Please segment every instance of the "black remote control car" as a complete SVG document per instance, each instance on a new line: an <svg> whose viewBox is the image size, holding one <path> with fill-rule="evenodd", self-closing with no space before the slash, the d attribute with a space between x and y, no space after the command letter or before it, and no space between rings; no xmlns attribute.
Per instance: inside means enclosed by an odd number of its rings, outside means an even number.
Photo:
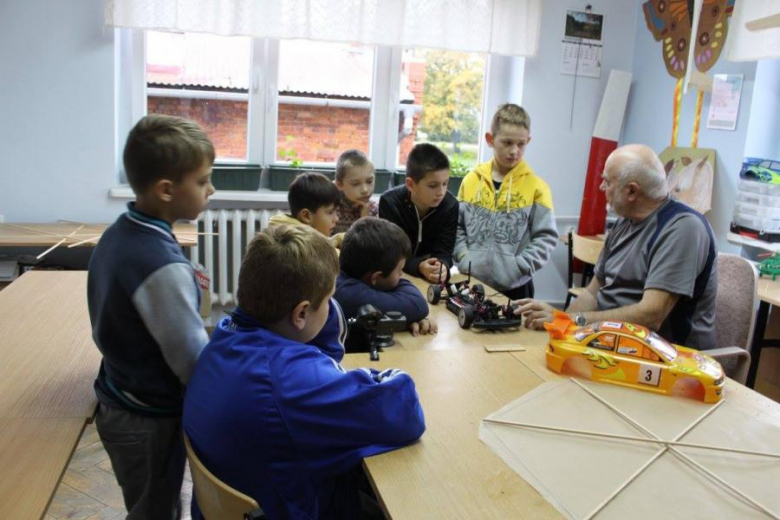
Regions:
<svg viewBox="0 0 780 520"><path fill-rule="evenodd" d="M508 298L507 305L502 306L486 298L484 286L480 284L470 285L470 266L467 280L455 283L442 282L430 285L427 292L427 301L432 304L437 304L446 292L446 306L448 310L457 316L460 327L466 329L472 327L491 330L519 327L522 322L521 317L514 315L514 307Z"/></svg>

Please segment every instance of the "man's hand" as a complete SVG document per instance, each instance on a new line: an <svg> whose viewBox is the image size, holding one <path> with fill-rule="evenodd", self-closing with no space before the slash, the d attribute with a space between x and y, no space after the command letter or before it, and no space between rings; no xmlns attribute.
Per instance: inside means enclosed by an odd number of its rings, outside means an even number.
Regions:
<svg viewBox="0 0 780 520"><path fill-rule="evenodd" d="M427 317L420 321L409 324L409 329L413 336L417 336L421 334L436 334L438 331L438 326L435 320L431 317Z"/></svg>
<svg viewBox="0 0 780 520"><path fill-rule="evenodd" d="M553 321L553 312L555 308L545 303L528 298L511 302L519 307L514 312L515 315L522 315L525 319L525 327L537 330L544 330L543 323Z"/></svg>
<svg viewBox="0 0 780 520"><path fill-rule="evenodd" d="M437 283L441 280L446 280L448 275L448 267L440 262L437 258L428 258L419 264L419 271L423 278L432 283Z"/></svg>

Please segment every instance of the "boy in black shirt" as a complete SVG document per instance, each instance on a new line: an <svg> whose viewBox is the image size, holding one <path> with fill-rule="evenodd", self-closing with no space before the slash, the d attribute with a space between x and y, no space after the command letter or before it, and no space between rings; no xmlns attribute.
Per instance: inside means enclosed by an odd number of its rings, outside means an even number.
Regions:
<svg viewBox="0 0 780 520"><path fill-rule="evenodd" d="M412 255L407 260L404 266L404 272L421 277L431 282L438 282L440 274L447 280L452 262L452 254L454 247L458 222L459 204L455 196L447 191L450 169L449 160L443 152L432 144L419 144L412 149L407 161L405 185L388 190L381 196L379 206L379 216L400 226L408 236L412 245Z"/></svg>

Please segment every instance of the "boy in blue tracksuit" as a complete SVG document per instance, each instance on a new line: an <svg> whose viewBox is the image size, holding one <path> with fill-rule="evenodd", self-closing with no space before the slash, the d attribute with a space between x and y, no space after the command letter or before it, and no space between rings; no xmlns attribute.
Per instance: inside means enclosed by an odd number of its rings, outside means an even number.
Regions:
<svg viewBox="0 0 780 520"><path fill-rule="evenodd" d="M93 338L102 355L100 370L94 386L100 404L95 419L97 430L111 460L114 473L122 491L128 519L175 519L178 515L180 493L185 465L185 451L182 438L181 419L184 390L200 353L208 339L199 311L199 292L194 270L172 233L172 224L179 219L195 219L206 206L208 197L215 192L210 181L215 152L213 145L203 130L194 122L173 116L149 115L139 120L128 136L123 156L127 178L137 198L102 236L89 263L87 294Z"/></svg>
<svg viewBox="0 0 780 520"><path fill-rule="evenodd" d="M307 227L281 225L264 230L250 243L239 274L238 309L220 323L199 360L189 384L184 405L184 428L196 453L207 468L228 485L256 499L270 520L308 518L347 519L361 517L361 499L356 483L362 458L396 449L417 440L425 430L424 418L412 379L400 370L345 369L338 363L343 354L344 320L337 304L331 299L338 270L338 256L326 238ZM200 517L195 503L192 516Z"/></svg>
<svg viewBox="0 0 780 520"><path fill-rule="evenodd" d="M396 311L402 313L406 318L413 335L437 332L437 326L434 320L428 317L429 312L428 303L420 292L410 281L401 278L402 271L411 253L410 241L404 231L394 223L373 217L364 217L357 221L346 234L342 246L340 258L341 271L337 279L335 297L348 319L356 316L360 307L365 304L370 304L382 312Z"/></svg>

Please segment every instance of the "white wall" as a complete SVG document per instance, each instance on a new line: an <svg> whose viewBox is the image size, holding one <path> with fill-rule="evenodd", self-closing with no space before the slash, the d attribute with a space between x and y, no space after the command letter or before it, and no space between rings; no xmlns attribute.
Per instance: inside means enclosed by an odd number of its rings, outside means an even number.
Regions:
<svg viewBox="0 0 780 520"><path fill-rule="evenodd" d="M757 63L755 82L750 112L756 116L750 117L748 125L744 156L749 157L758 157L780 159L780 77L780 59L764 60Z"/></svg>
<svg viewBox="0 0 780 520"><path fill-rule="evenodd" d="M633 51L639 5L638 0L598 0L590 2L594 13L604 15L602 69L600 78L577 77L573 117L570 124L574 76L560 74L560 68L566 9L585 7L565 0L546 0L544 6L539 54L525 61L522 104L528 111L531 118L531 141L526 153L526 160L536 172L550 184L560 233L566 233L569 227L576 226L580 211L592 132L611 69L632 71ZM567 270L565 245L559 244L552 261L534 277L537 298L560 302L565 298Z"/></svg>
<svg viewBox="0 0 780 520"><path fill-rule="evenodd" d="M124 202L109 199L106 192L118 181L115 164L114 32L103 27L103 1L60 2L53 0L28 0L0 3L0 149L0 212L7 221L45 222L61 219L110 223L123 209ZM610 69L631 70L634 76L622 142L641 142L661 151L670 141L673 79L665 73L659 45L646 29L639 0L598 0L591 2L595 13L604 14L602 78L577 78L573 122L569 123L574 77L559 73L566 8L576 7L568 0L545 1L539 55L522 63L504 58L495 61L506 73L504 90L508 100L520 101L532 117L532 140L525 158L551 186L561 234L574 225L579 214L592 131ZM725 237L731 217L735 185L746 142L755 143L757 154L779 155L777 111L780 67L777 61L760 63L761 88L752 99L756 65L728 63L723 57L712 72L745 73L740 116L736 132L708 130L702 123L700 146L718 149L714 207L709 216L723 250L729 249ZM538 298L563 301L567 268L564 246L558 246L552 262L535 276ZM692 126L694 95L690 94L683 99L681 142L688 140ZM760 118L751 123L750 137L746 131L751 104L760 104ZM518 71L524 72L522 89L517 84ZM503 101L492 98L490 110ZM709 96L705 97L704 114L709 106Z"/></svg>
<svg viewBox="0 0 780 520"><path fill-rule="evenodd" d="M99 0L68 2L51 0L0 1L0 145L0 212L7 222L42 222L60 219L110 223L123 209L123 203L107 199L108 189L116 184L114 149L114 31L103 26L103 2Z"/></svg>
<svg viewBox="0 0 780 520"><path fill-rule="evenodd" d="M628 120L624 130L623 143L640 143L648 145L659 153L671 144L673 97L676 79L667 74L661 53L661 43L654 40L650 32L645 25L643 13L639 9L636 14L637 31L634 47L634 80L628 106ZM735 132L706 129L706 119L710 104L710 94L705 94L698 144L702 148L716 149L716 166L712 209L706 214L718 241L719 251L738 252L739 248L726 240L732 216L736 185L744 153L756 71L756 63L734 63L726 60L722 54L715 66L708 73L708 77L720 73L744 75L739 115ZM690 145L694 119L696 93L690 90L682 99L678 144L685 147Z"/></svg>

